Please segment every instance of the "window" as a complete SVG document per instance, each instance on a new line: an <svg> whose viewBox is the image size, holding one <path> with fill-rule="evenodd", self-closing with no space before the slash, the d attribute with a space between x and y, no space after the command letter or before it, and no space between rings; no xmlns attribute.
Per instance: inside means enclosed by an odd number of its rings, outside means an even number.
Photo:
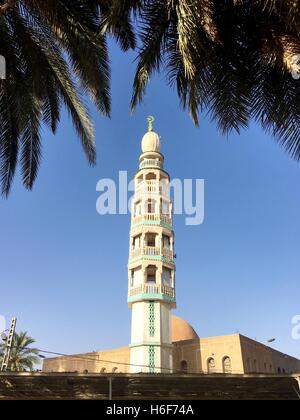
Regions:
<svg viewBox="0 0 300 420"><path fill-rule="evenodd" d="M137 235L139 236L135 236L133 239L133 250L139 249L141 246L141 235Z"/></svg>
<svg viewBox="0 0 300 420"><path fill-rule="evenodd" d="M163 235L162 239L163 241L163 248L168 249L170 249L170 237L166 235Z"/></svg>
<svg viewBox="0 0 300 420"><path fill-rule="evenodd" d="M207 362L207 370L209 374L214 373L216 373L216 368L215 359L213 358L209 358Z"/></svg>
<svg viewBox="0 0 300 420"><path fill-rule="evenodd" d="M156 234L151 233L147 233L149 234L146 234L146 246L151 247L155 247L156 245Z"/></svg>
<svg viewBox="0 0 300 420"><path fill-rule="evenodd" d="M100 372L102 374L104 374L106 372L106 368L102 368Z"/></svg>
<svg viewBox="0 0 300 420"><path fill-rule="evenodd" d="M258 372L257 371L257 362L255 358L253 364L254 369L254 373Z"/></svg>
<svg viewBox="0 0 300 420"><path fill-rule="evenodd" d="M156 283L156 273L157 267L153 265L149 265L146 270L146 275L147 283Z"/></svg>
<svg viewBox="0 0 300 420"><path fill-rule="evenodd" d="M137 267L137 268L131 270L131 287L133 287L137 286L142 283L142 274L141 267Z"/></svg>
<svg viewBox="0 0 300 420"><path fill-rule="evenodd" d="M223 359L223 373L227 374L231 374L232 372L231 360L230 357L226 356Z"/></svg>
<svg viewBox="0 0 300 420"><path fill-rule="evenodd" d="M141 201L137 201L135 204L134 209L134 216L136 217L142 214L142 205Z"/></svg>
<svg viewBox="0 0 300 420"><path fill-rule="evenodd" d="M156 180L156 176L155 173L148 173L146 176L146 180Z"/></svg>
<svg viewBox="0 0 300 420"><path fill-rule="evenodd" d="M112 373L117 373L118 368L116 367L115 366L112 370Z"/></svg>
<svg viewBox="0 0 300 420"><path fill-rule="evenodd" d="M167 201L163 200L162 203L162 213L165 215L169 215L170 209L170 205Z"/></svg>
<svg viewBox="0 0 300 420"><path fill-rule="evenodd" d="M251 361L249 357L247 360L247 370L249 374L251 371Z"/></svg>
<svg viewBox="0 0 300 420"><path fill-rule="evenodd" d="M163 285L166 286L171 287L172 283L172 273L170 269L164 267L163 270L162 274L163 280Z"/></svg>
<svg viewBox="0 0 300 420"><path fill-rule="evenodd" d="M137 179L137 184L141 184L139 183L143 182L143 176L139 176Z"/></svg>
<svg viewBox="0 0 300 420"><path fill-rule="evenodd" d="M146 202L146 209L147 213L155 213L156 209L156 204L155 200L151 199L148 199Z"/></svg>
<svg viewBox="0 0 300 420"><path fill-rule="evenodd" d="M187 373L188 371L188 365L186 360L182 360L180 364L180 369L181 373Z"/></svg>

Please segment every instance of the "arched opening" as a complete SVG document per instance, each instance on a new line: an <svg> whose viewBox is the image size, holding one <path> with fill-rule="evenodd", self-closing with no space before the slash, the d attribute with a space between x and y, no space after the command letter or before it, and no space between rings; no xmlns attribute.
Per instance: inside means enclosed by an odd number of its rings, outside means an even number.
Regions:
<svg viewBox="0 0 300 420"><path fill-rule="evenodd" d="M134 204L133 210L134 216L135 217L137 217L141 215L142 213L142 201L140 200L138 201Z"/></svg>
<svg viewBox="0 0 300 420"><path fill-rule="evenodd" d="M148 284L155 284L156 282L156 275L157 267L154 265L148 265L146 269L146 280Z"/></svg>
<svg viewBox="0 0 300 420"><path fill-rule="evenodd" d="M102 374L106 373L106 368L102 368L100 372Z"/></svg>
<svg viewBox="0 0 300 420"><path fill-rule="evenodd" d="M149 172L151 173L146 174L146 175L145 179L148 180L156 180L157 178L155 173Z"/></svg>
<svg viewBox="0 0 300 420"><path fill-rule="evenodd" d="M155 233L146 233L145 238L145 245L148 247L154 248L156 246L156 242L157 234Z"/></svg>
<svg viewBox="0 0 300 420"><path fill-rule="evenodd" d="M83 372L84 374L88 374L90 372L88 370L84 370Z"/></svg>
<svg viewBox="0 0 300 420"><path fill-rule="evenodd" d="M209 358L207 362L207 368L208 374L216 373L216 368L215 359L213 358Z"/></svg>
<svg viewBox="0 0 300 420"><path fill-rule="evenodd" d="M169 268L163 267L162 275L163 285L168 287L172 287L172 272Z"/></svg>
<svg viewBox="0 0 300 420"><path fill-rule="evenodd" d="M279 366L278 370L278 374L281 374L281 368Z"/></svg>
<svg viewBox="0 0 300 420"><path fill-rule="evenodd" d="M181 373L187 373L188 371L188 365L186 360L182 360L180 364L180 369Z"/></svg>
<svg viewBox="0 0 300 420"><path fill-rule="evenodd" d="M137 286L138 285L142 283L143 281L141 266L140 266L131 270L131 279L130 284L131 282L131 287Z"/></svg>
<svg viewBox="0 0 300 420"><path fill-rule="evenodd" d="M118 368L116 367L115 366L112 370L112 373L117 373Z"/></svg>
<svg viewBox="0 0 300 420"><path fill-rule="evenodd" d="M232 367L231 360L229 356L225 356L223 359L222 363L223 367L223 373L227 374L231 374L232 372Z"/></svg>
<svg viewBox="0 0 300 420"><path fill-rule="evenodd" d="M143 175L140 175L140 176L136 178L137 184L141 184L139 183L143 182Z"/></svg>
<svg viewBox="0 0 300 420"><path fill-rule="evenodd" d="M153 199L148 199L146 202L146 213L150 213L151 214L156 213L156 201Z"/></svg>

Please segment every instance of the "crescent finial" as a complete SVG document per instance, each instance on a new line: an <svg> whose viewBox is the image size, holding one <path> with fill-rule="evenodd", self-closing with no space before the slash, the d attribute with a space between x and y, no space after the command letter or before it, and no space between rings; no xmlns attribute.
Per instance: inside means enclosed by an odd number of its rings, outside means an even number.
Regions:
<svg viewBox="0 0 300 420"><path fill-rule="evenodd" d="M150 115L150 116L147 117L148 125L148 130L149 132L153 131L153 123L155 120L155 118L154 117Z"/></svg>

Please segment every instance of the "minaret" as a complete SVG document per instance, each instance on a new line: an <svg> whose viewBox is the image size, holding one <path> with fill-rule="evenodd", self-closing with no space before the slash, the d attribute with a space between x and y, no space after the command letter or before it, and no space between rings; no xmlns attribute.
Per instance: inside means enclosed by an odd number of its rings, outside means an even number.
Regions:
<svg viewBox="0 0 300 420"><path fill-rule="evenodd" d="M172 204L169 190L170 178L163 168L164 158L160 151L160 138L153 130L154 117L148 117L149 128L142 140L142 151L139 169L135 176L135 192L132 202L132 214L130 236L130 245L128 269L129 284L128 289L128 303L132 311L130 355L131 372L164 373L172 373L171 310L176 307L175 294L174 234L172 224Z"/></svg>

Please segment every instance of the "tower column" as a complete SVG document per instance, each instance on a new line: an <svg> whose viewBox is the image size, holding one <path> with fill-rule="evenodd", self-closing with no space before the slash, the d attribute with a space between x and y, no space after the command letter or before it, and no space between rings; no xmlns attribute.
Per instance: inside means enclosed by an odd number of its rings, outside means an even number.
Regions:
<svg viewBox="0 0 300 420"><path fill-rule="evenodd" d="M130 235L130 243L134 245L136 238L140 237L140 253L130 252L128 265L129 279L134 272L133 281L129 281L128 302L132 312L130 355L131 372L164 373L171 373L173 368L172 359L171 323L170 315L172 308L176 307L174 280L175 268L173 250L173 242L172 205L168 195L170 179L168 173L163 170L164 158L160 151L160 138L152 129L152 121L142 141L142 153L140 157L140 167L135 177L135 194L133 200L133 206ZM169 249L164 249L163 239L164 235L169 238ZM137 210L137 205L141 207L141 212Z"/></svg>

